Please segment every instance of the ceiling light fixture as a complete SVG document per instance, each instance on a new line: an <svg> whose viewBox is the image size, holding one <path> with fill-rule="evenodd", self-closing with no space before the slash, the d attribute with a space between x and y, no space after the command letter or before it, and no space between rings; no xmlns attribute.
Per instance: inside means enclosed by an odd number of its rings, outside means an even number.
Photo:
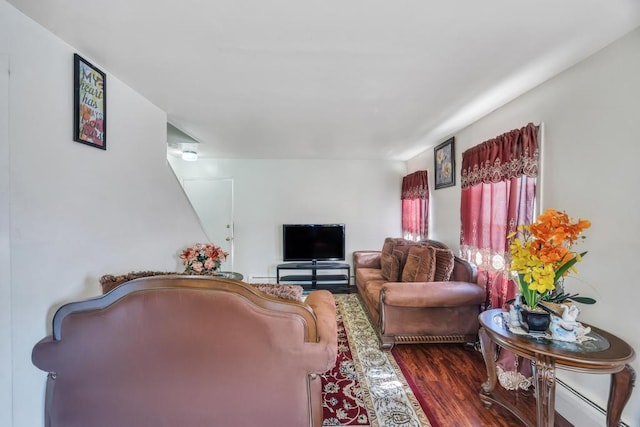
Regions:
<svg viewBox="0 0 640 427"><path fill-rule="evenodd" d="M182 153L182 159L186 161L195 161L198 159L198 155L197 152L190 150L184 150Z"/></svg>

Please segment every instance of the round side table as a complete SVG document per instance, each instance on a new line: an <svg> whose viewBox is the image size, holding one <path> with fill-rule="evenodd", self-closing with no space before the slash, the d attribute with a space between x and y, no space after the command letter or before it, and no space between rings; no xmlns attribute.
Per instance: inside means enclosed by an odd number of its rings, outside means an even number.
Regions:
<svg viewBox="0 0 640 427"><path fill-rule="evenodd" d="M609 399L607 407L607 427L618 426L624 406L630 398L635 382L635 372L629 364L635 357L634 349L621 339L610 333L589 325L595 338L595 342L588 342L583 346L521 335L510 332L503 317L501 309L486 310L479 315L480 326L479 336L488 376L480 391L480 399L487 406L496 403L505 408L529 426L535 425L539 427L553 427L555 412L555 370L556 366L569 370L590 373L611 373L611 379ZM533 424L524 418L516 408L493 393L497 381L495 361L496 357L496 345L533 361L534 375L536 386L537 423Z"/></svg>
<svg viewBox="0 0 640 427"><path fill-rule="evenodd" d="M242 281L244 277L241 273L225 271L219 271L210 275L213 275L211 276L227 278Z"/></svg>

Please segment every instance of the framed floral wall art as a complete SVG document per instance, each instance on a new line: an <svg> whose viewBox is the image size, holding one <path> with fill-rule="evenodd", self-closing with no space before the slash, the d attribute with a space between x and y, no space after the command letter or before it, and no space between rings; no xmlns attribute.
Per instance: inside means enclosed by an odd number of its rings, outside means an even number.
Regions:
<svg viewBox="0 0 640 427"><path fill-rule="evenodd" d="M106 150L106 74L77 54L74 55L74 141L89 145Z"/></svg>
<svg viewBox="0 0 640 427"><path fill-rule="evenodd" d="M434 148L435 171L435 189L438 189L448 187L455 186L455 162L454 137L452 137Z"/></svg>

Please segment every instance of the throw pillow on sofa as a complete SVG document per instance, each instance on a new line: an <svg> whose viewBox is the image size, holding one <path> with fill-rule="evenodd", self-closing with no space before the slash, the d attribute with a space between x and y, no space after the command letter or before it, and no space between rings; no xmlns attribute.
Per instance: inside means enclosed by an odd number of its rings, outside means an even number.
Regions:
<svg viewBox="0 0 640 427"><path fill-rule="evenodd" d="M408 253L406 263L402 272L402 282L428 282L433 281L436 268L436 258L434 249L429 246L420 246L416 245L410 247Z"/></svg>
<svg viewBox="0 0 640 427"><path fill-rule="evenodd" d="M256 284L249 284L251 285L261 292L270 296L289 300L302 302L304 300L303 293L303 287L299 285L285 285L281 284L261 283Z"/></svg>
<svg viewBox="0 0 640 427"><path fill-rule="evenodd" d="M120 275L116 275L106 274L100 277L99 281L101 285L103 293L104 294L112 290L121 284L139 278L161 275L174 275L179 273L172 272L152 271L133 271L128 273Z"/></svg>
<svg viewBox="0 0 640 427"><path fill-rule="evenodd" d="M389 237L385 238L381 252L383 253L381 254L392 254L393 251L396 246L405 244L405 240L401 238L396 238Z"/></svg>
<svg viewBox="0 0 640 427"><path fill-rule="evenodd" d="M414 242L404 242L406 243L394 246L393 255L397 257L399 261L400 275L405 266L410 248L418 244Z"/></svg>
<svg viewBox="0 0 640 427"><path fill-rule="evenodd" d="M396 256L389 254L381 254L381 274L384 279L390 281L394 282L399 279L400 271L400 266L398 258Z"/></svg>
<svg viewBox="0 0 640 427"><path fill-rule="evenodd" d="M440 248L432 247L435 253L436 263L434 275L434 281L449 281L455 264L454 256L453 252L449 249L444 249Z"/></svg>

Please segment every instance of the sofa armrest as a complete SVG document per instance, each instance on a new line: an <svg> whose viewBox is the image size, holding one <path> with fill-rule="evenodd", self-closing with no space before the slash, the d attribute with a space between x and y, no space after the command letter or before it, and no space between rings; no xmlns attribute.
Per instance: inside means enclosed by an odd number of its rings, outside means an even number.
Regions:
<svg viewBox="0 0 640 427"><path fill-rule="evenodd" d="M483 287L474 283L454 281L448 281L444 282L389 282L383 285L380 292L381 302L386 305L408 307L452 307L481 304L485 302L486 292Z"/></svg>
<svg viewBox="0 0 640 427"><path fill-rule="evenodd" d="M374 268L381 269L381 251L371 251L357 251L353 252L353 265L354 269L361 268Z"/></svg>
<svg viewBox="0 0 640 427"><path fill-rule="evenodd" d="M318 290L310 293L304 303L311 307L316 318L318 337L318 343L310 343L307 345L315 349L312 351L318 360L312 365L316 367L318 373L322 373L332 368L335 364L337 356L337 329L335 300L332 294L326 290ZM317 367L325 367L319 369Z"/></svg>
<svg viewBox="0 0 640 427"><path fill-rule="evenodd" d="M59 350L61 346L59 341L52 339L54 338L50 335L37 342L32 351L32 363L37 367L46 372L53 372L60 364Z"/></svg>
<svg viewBox="0 0 640 427"><path fill-rule="evenodd" d="M478 280L477 275L477 270L476 266L465 260L456 256L454 258L454 267L449 281L457 281L477 283Z"/></svg>

